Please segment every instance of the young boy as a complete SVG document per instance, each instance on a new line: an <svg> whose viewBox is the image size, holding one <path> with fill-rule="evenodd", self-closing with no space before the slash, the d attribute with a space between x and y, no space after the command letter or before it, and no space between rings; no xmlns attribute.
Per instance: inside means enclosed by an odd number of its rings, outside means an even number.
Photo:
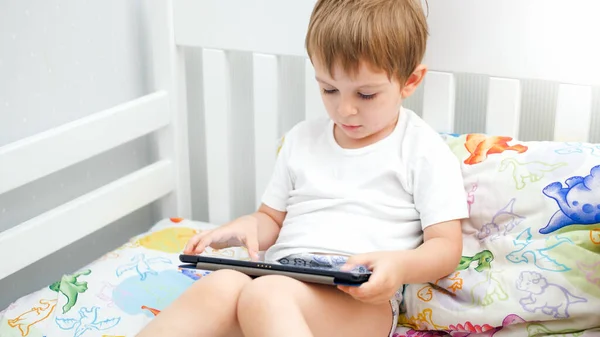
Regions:
<svg viewBox="0 0 600 337"><path fill-rule="evenodd" d="M285 135L272 178L258 211L213 230L201 233L190 240L184 251L188 254L201 253L209 245L215 248L244 245L255 260L258 252L266 250L265 261L344 268L362 265L373 271L370 281L359 287L336 287L311 284L280 276L265 276L253 280L241 273L229 270L214 272L198 281L151 322L139 336L357 336L391 336L395 328L404 284L434 281L451 273L458 264L462 252L461 219L468 217L466 197L458 162L440 136L411 111L402 108L402 101L414 92L426 73L426 67L420 63L424 54L427 36L427 26L419 0L319 0L314 8L306 39L306 46L315 70L329 118L299 123Z"/></svg>

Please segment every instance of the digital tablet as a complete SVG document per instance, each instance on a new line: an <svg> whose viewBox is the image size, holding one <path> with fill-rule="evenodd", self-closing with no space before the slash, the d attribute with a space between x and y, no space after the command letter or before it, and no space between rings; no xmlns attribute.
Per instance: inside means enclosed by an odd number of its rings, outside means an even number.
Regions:
<svg viewBox="0 0 600 337"><path fill-rule="evenodd" d="M229 269L238 271L252 277L258 277L266 275L283 275L306 282L330 285L336 285L359 286L363 283L367 282L371 274L370 272L363 273L342 271L315 267L305 267L261 262L243 261L231 259L196 255L190 255L180 254L180 261L189 264L180 267L214 271L222 269Z"/></svg>

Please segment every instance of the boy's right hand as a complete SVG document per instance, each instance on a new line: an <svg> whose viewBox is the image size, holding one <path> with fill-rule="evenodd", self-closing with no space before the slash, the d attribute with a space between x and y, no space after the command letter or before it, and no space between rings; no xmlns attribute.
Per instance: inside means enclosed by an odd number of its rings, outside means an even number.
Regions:
<svg viewBox="0 0 600 337"><path fill-rule="evenodd" d="M191 238L186 245L184 249L184 254L192 255L193 254L200 254L209 246L215 249L219 249L231 247L243 246L247 248L250 258L254 261L258 260L259 243L258 238L258 225L256 219L250 216L246 216L237 219L230 223L211 230L202 231Z"/></svg>

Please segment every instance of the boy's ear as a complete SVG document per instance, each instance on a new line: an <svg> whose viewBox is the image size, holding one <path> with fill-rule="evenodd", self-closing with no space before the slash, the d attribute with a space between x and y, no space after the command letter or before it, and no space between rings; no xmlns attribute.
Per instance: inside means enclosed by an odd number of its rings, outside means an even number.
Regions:
<svg viewBox="0 0 600 337"><path fill-rule="evenodd" d="M403 99L411 96L421 83L423 80L428 70L426 65L420 63L409 77L405 83L401 91L401 95Z"/></svg>

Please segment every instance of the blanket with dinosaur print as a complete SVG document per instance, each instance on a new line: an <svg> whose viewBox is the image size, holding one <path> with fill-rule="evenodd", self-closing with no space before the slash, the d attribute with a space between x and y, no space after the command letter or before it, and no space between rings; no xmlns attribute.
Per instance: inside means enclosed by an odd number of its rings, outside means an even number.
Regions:
<svg viewBox="0 0 600 337"><path fill-rule="evenodd" d="M203 271L178 268L180 264L179 255L188 239L200 231L215 227L209 224L176 218L160 221L148 232L132 238L123 246L106 254L80 270L64 276L59 280L40 290L17 300L0 314L0 337L93 337L98 336L115 337L119 336L132 337L156 315L193 283L208 273ZM244 249L236 248L213 250L209 248L206 254L237 259L249 259Z"/></svg>
<svg viewBox="0 0 600 337"><path fill-rule="evenodd" d="M406 314L400 317L400 323L412 330L398 336L435 336L431 331L443 331L452 336L534 336L552 334L563 336L581 336L586 329L590 335L600 335L600 145L580 143L542 142L521 142L508 137L497 137L480 134L444 135L446 141L461 163L470 214L470 218L463 223L463 256L455 272L433 283L408 285L405 292Z"/></svg>
<svg viewBox="0 0 600 337"><path fill-rule="evenodd" d="M464 254L454 273L432 283L407 285L396 337L460 336L598 336L600 332L600 145L577 143L542 142L520 142L509 138L473 134L469 135L442 135L461 163L465 181L465 194L471 217L463 223ZM179 268L178 256L188 239L197 232L214 227L210 224L175 218L160 221L148 232L132 238L128 243L97 260L38 291L19 299L0 312L0 337L7 337L117 337L132 337L156 315L193 283L209 272ZM230 248L221 250L209 250L206 254L238 259L249 259L243 248Z"/></svg>

